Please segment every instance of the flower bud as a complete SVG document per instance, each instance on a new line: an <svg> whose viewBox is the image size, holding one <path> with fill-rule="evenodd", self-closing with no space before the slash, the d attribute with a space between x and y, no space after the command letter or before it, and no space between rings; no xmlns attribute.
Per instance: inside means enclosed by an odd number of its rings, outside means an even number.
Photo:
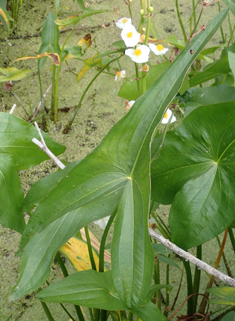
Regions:
<svg viewBox="0 0 235 321"><path fill-rule="evenodd" d="M141 27L143 28L141 29L143 33L146 32L146 28L145 27Z"/></svg>
<svg viewBox="0 0 235 321"><path fill-rule="evenodd" d="M141 9L140 11L140 15L142 15L142 17L145 13L144 9Z"/></svg>
<svg viewBox="0 0 235 321"><path fill-rule="evenodd" d="M154 9L151 5L150 8L149 6L147 10L149 11L147 12L153 13Z"/></svg>

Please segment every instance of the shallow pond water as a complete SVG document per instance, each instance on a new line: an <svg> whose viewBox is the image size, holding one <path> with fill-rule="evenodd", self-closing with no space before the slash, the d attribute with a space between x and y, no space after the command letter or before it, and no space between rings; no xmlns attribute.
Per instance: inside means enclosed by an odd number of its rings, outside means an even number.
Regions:
<svg viewBox="0 0 235 321"><path fill-rule="evenodd" d="M120 84L114 82L114 77L104 73L90 88L79 112L68 135L62 135L62 129L67 122L72 113L60 113L58 124L52 123L47 115L47 128L50 135L58 142L66 146L66 152L58 158L69 162L83 158L97 146L114 124L126 114L124 107L124 99L117 96ZM14 256L19 244L20 235L0 226L0 321L6 321L11 314L13 320L35 320L39 321L47 319L40 304L31 294L19 300L12 302L8 302L9 293L12 286L16 283L19 273L19 259ZM54 2L46 0L42 1L24 0L19 12L19 19L16 30L8 35L0 25L0 67L7 67L9 63L22 56L36 56L42 40L37 35L49 11L54 10ZM82 28L70 39L69 44L74 45L88 32L92 34L93 47L85 54L87 58L95 54L97 49L103 51L108 50L111 43L120 39L120 30L114 26L101 28L100 25L108 23L113 24L113 20L123 16L128 16L128 11L124 1L118 0L89 1L89 3L95 6L109 9L118 6L119 16L114 12L85 19L78 27ZM18 105L14 114L24 119L28 117L39 98L39 87L37 71L37 64L35 60L26 60L13 64L20 69L33 69L33 75L15 84L11 92L4 92L2 85L0 88L1 106L7 113L14 103ZM83 91L97 71L91 70L78 84L75 77L64 64L64 70L61 76L59 86L59 108L76 106ZM173 33L182 39L174 3L174 0L163 1L153 0L152 4L155 9L153 21L162 40ZM51 161L47 161L40 165L20 173L23 188L25 192L39 179L56 170ZM77 2L69 1L61 1L59 14L61 18L71 15L78 10ZM218 250L215 241L204 244L204 258L210 264L214 263ZM51 83L51 63L48 58L41 75L44 93ZM186 26L192 10L191 1L183 0L179 2L183 20ZM202 18L202 23L208 22L218 11L217 5L207 7ZM56 320L68 320L68 316L56 305L49 305ZM139 1L133 0L133 22L137 27L139 19ZM171 281L173 285L177 283L180 275L176 268L171 268ZM70 60L70 68L77 73L83 64L77 60ZM230 264L234 266L235 261L230 248L230 244L227 244ZM122 62L123 69L130 70L129 60L124 57ZM168 215L169 207L159 207L158 212L162 215ZM221 38L219 30L210 43L218 44ZM52 270L51 281L61 278L56 270ZM207 282L208 277L204 274L202 284L202 292ZM47 94L45 104L50 109L50 94ZM63 43L68 33L60 35L60 42ZM186 298L186 291L182 290L181 298ZM99 234L100 230L93 225L92 228ZM228 28L225 23L225 33L228 33ZM225 271L225 267L221 264L221 270ZM84 29L89 26L93 28ZM189 26L187 30L189 34Z"/></svg>

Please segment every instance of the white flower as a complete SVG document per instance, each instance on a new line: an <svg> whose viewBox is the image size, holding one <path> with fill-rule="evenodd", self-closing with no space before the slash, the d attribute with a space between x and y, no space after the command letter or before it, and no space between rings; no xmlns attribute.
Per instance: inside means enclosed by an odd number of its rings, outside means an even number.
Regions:
<svg viewBox="0 0 235 321"><path fill-rule="evenodd" d="M146 63L148 61L149 57L150 49L145 45L141 45L134 49L127 49L125 50L125 54L131 58L132 60L133 61L137 63Z"/></svg>
<svg viewBox="0 0 235 321"><path fill-rule="evenodd" d="M168 50L168 48L164 48L163 45L159 44L157 45L150 43L149 42L149 46L151 50L152 50L155 55L161 55L165 54Z"/></svg>
<svg viewBox="0 0 235 321"><path fill-rule="evenodd" d="M139 43L140 39L140 35L137 31L133 25L129 24L127 24L124 28L121 33L121 36L127 47L133 47L137 45Z"/></svg>
<svg viewBox="0 0 235 321"><path fill-rule="evenodd" d="M123 78L125 78L126 74L125 70L121 70L123 71L117 71L115 75L115 81L117 81L118 79L118 81L122 79Z"/></svg>
<svg viewBox="0 0 235 321"><path fill-rule="evenodd" d="M121 19L120 19L116 22L116 26L121 29L123 29L126 25L130 24L128 25L132 24L132 22L131 18L127 18L125 17Z"/></svg>
<svg viewBox="0 0 235 321"><path fill-rule="evenodd" d="M136 100L132 100L130 101L126 100L125 103L125 109L126 111L130 110L133 105L134 105L135 101Z"/></svg>
<svg viewBox="0 0 235 321"><path fill-rule="evenodd" d="M95 221L93 222L101 228L101 229L105 229L106 226L109 220L110 216L106 216L108 217L105 217L101 219Z"/></svg>
<svg viewBox="0 0 235 321"><path fill-rule="evenodd" d="M171 118L171 124L172 123L176 121L176 117L174 116L173 116L172 115L172 111L168 108L161 122L163 123L161 124L166 124L168 123L170 119ZM172 119L171 117L172 116Z"/></svg>

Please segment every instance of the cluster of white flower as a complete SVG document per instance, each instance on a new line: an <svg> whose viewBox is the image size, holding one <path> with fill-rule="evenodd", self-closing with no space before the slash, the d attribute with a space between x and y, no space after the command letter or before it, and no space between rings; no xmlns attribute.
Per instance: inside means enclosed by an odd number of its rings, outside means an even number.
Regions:
<svg viewBox="0 0 235 321"><path fill-rule="evenodd" d="M149 58L150 50L156 55L161 55L165 54L168 50L168 48L164 48L163 44L157 44L149 43L148 46L140 43L141 36L140 35L132 24L132 20L129 18L123 17L125 18L120 19L116 22L116 26L121 29L122 29L121 36L124 42L127 47L132 47L125 50L125 54L131 58L135 63L144 63L148 62ZM176 117L172 115L172 111L168 108L162 120L162 124L166 124L170 121L172 123L176 121ZM125 110L129 111L136 101L132 100L130 101L125 101ZM115 80L120 80L121 78L125 78L125 70L121 71L116 72ZM141 71L145 73L149 71L149 67L147 64L142 67Z"/></svg>
<svg viewBox="0 0 235 321"><path fill-rule="evenodd" d="M169 50L162 45L163 44L158 44L156 45L152 43L149 43L148 46L143 44L140 44L140 40L141 36L140 35L132 24L132 22L130 18L129 18L123 17L125 18L120 19L116 22L116 26L121 29L122 29L121 36L125 44L129 49L125 49L125 54L131 58L133 62L140 63L146 63L149 59L150 50L156 55L162 55L164 54Z"/></svg>

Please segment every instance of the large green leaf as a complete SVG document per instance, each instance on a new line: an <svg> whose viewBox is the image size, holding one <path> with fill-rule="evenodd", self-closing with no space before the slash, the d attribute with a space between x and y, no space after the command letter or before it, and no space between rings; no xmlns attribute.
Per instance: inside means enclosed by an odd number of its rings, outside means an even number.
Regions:
<svg viewBox="0 0 235 321"><path fill-rule="evenodd" d="M87 271L82 271L69 276L61 281L54 284L44 289L38 293L37 298L41 300L46 302L65 303L70 303L87 307L98 308L106 310L124 310L125 306L121 302L116 292L113 284L111 271L100 273L93 270L89 270Z"/></svg>
<svg viewBox="0 0 235 321"><path fill-rule="evenodd" d="M64 245L68 239L84 226L88 224L91 220L95 220L100 217L100 211L106 215L112 211L112 203L117 202L115 194L106 199L110 202L104 208L102 198L99 203L75 210L63 216L51 224L44 230L42 232L35 235L25 248L22 257L20 268L20 277L17 285L13 288L10 300L15 300L28 293L35 290L48 278L56 251L60 249L60 247Z"/></svg>
<svg viewBox="0 0 235 321"><path fill-rule="evenodd" d="M231 52L228 52L228 56L229 64L231 70L235 78L235 54Z"/></svg>
<svg viewBox="0 0 235 321"><path fill-rule="evenodd" d="M156 305L151 302L150 301L147 305L140 308L136 311L136 313L141 320L144 321L166 321L167 319L161 312Z"/></svg>
<svg viewBox="0 0 235 321"><path fill-rule="evenodd" d="M233 87L222 85L217 85L219 86L206 87L192 88L190 89L182 96L180 98L184 103L186 107L185 114L184 112L184 117L188 116L190 112L191 112L196 108L200 106L207 105L215 104L225 102L234 101L235 99L235 92Z"/></svg>
<svg viewBox="0 0 235 321"><path fill-rule="evenodd" d="M235 147L235 101L224 104L220 104L200 107L193 111L182 123L177 129L167 134L161 153L160 157L153 160L152 167L152 185L154 198L161 203L167 204L173 202L170 212L170 224L172 237L172 241L181 247L186 249L204 243L220 233L229 226L234 219L235 193L235 161L234 157Z"/></svg>
<svg viewBox="0 0 235 321"><path fill-rule="evenodd" d="M235 321L235 312L233 311L231 311L227 313L221 320L222 321Z"/></svg>
<svg viewBox="0 0 235 321"><path fill-rule="evenodd" d="M47 159L50 158L32 142L32 138L36 137L39 141L40 138L36 129L33 125L13 115L5 113L0 113L0 139L1 143L0 150L0 154L10 157L13 165L17 170L25 169L38 164ZM56 155L61 154L66 148L54 142L47 134L43 133L43 136L46 142L49 149Z"/></svg>
<svg viewBox="0 0 235 321"><path fill-rule="evenodd" d="M213 288L207 289L207 293L208 292L220 298L218 299L220 300L213 300L209 302L216 304L231 305L235 305L235 288L231 287L216 287L218 288ZM234 316L233 317L234 319Z"/></svg>
<svg viewBox="0 0 235 321"><path fill-rule="evenodd" d="M11 164L11 158L1 154L0 159L0 188L1 192L0 195L0 224L9 228L17 231L22 233L25 227L25 223L23 213L21 209L22 204L24 195L23 196L23 191L21 188L20 180L17 172L15 168Z"/></svg>
<svg viewBox="0 0 235 321"><path fill-rule="evenodd" d="M70 171L65 176L52 191L39 202L25 230L22 238L21 247L34 242L35 234L42 232L51 223L70 211L81 208L81 218L86 214L85 224L94 219L86 210L86 206L95 206L100 203L99 213L100 217L106 216L100 207L115 208L118 204L118 212L115 221L112 248L112 271L114 286L124 306L131 309L138 309L148 293L152 279L153 263L153 253L148 234L148 215L150 184L150 177L149 173L150 157L149 149L151 138L155 128L159 123L168 105L178 91L183 81L186 72L195 58L220 25L226 16L227 9L215 17L207 26L206 30L195 37L182 53L158 79L144 95L140 97L126 116L115 125L97 148ZM36 266L34 260L29 260L28 264L33 270ZM190 47L194 50L195 54L190 54ZM22 293L27 286L26 284L21 289ZM113 198L108 197L112 194Z"/></svg>
<svg viewBox="0 0 235 321"><path fill-rule="evenodd" d="M0 224L22 233L25 226L24 218L22 210L23 192L17 170L21 170L40 163L49 157L32 142L33 137L40 139L37 131L35 127L21 119L6 113L0 113L0 137L1 141L0 152L0 184L1 188L0 199ZM63 152L65 149L62 145L56 144L48 135L43 134L49 148L57 155Z"/></svg>
<svg viewBox="0 0 235 321"><path fill-rule="evenodd" d="M217 77L221 75L223 75L227 74L231 71L228 60L228 55L225 55L224 57L206 66L206 67L203 71L195 72L189 81L191 87L201 84Z"/></svg>

